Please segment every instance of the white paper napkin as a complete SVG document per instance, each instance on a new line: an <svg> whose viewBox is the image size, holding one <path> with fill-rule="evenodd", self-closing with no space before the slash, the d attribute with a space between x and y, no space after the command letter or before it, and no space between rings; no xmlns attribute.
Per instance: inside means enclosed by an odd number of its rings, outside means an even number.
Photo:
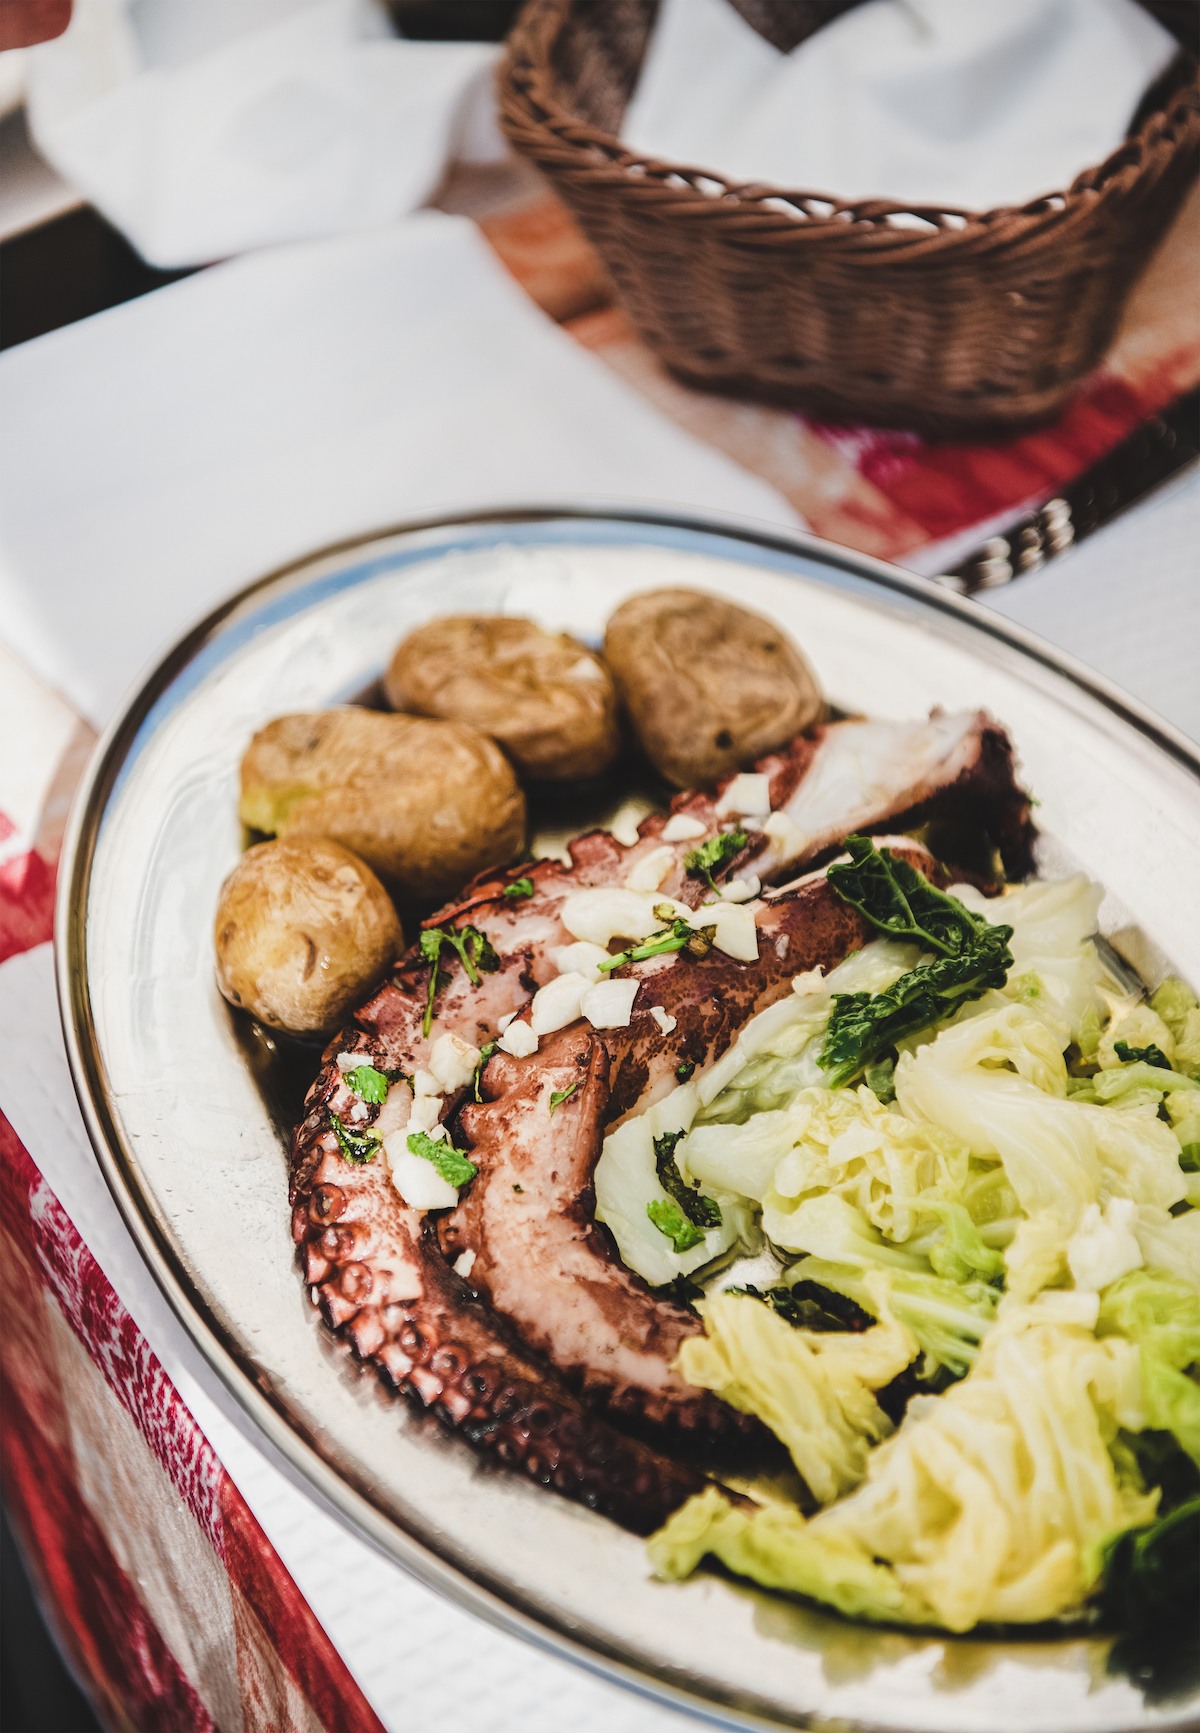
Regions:
<svg viewBox="0 0 1200 1733"><path fill-rule="evenodd" d="M716 170L730 179L755 180L847 198L872 197L982 210L1062 189L1118 146L1144 90L1175 53L1179 44L1133 0L868 0L784 56L760 37L727 0L664 0L635 93L622 124L622 138L637 151Z"/></svg>
<svg viewBox="0 0 1200 1733"><path fill-rule="evenodd" d="M28 56L28 109L34 138L47 159L153 263L164 268L205 263L266 244L375 225L417 208L432 194L452 154L463 154L469 132L475 154L489 152L472 117L481 101L492 107L491 76L496 50L487 44L400 41L390 37L382 13L368 0L139 0L78 0L68 32Z"/></svg>
<svg viewBox="0 0 1200 1733"><path fill-rule="evenodd" d="M105 720L142 665L236 586L330 542L448 508L605 497L709 507L795 524L795 513L771 487L671 423L536 309L467 220L426 211L393 228L251 254L4 353L0 371L0 631L13 648L92 720Z"/></svg>

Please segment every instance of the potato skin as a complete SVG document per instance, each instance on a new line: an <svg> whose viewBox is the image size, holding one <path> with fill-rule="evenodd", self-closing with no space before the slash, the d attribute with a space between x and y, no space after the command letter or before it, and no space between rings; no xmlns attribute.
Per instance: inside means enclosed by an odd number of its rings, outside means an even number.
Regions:
<svg viewBox="0 0 1200 1733"><path fill-rule="evenodd" d="M497 616L451 616L430 621L409 634L396 648L384 682L386 698L395 710L465 722L501 743L521 774L534 781L555 782L595 777L611 766L620 746L617 699L612 677L600 659L572 637L546 631L530 620Z"/></svg>
<svg viewBox="0 0 1200 1733"><path fill-rule="evenodd" d="M218 986L226 998L273 1028L301 1035L331 1034L378 983L405 946L400 922L385 888L365 863L336 842L317 838L301 841L272 840L249 848L222 884L214 926Z"/></svg>
<svg viewBox="0 0 1200 1733"><path fill-rule="evenodd" d="M450 722L348 708L278 717L255 735L242 761L240 815L247 826L289 838L329 836L362 857L399 896L419 901L444 899L480 870L509 862L522 850L525 831L525 800L510 764L496 745L474 729Z"/></svg>
<svg viewBox="0 0 1200 1733"><path fill-rule="evenodd" d="M608 622L604 651L641 745L654 766L678 788L709 782L745 766L804 730L823 715L824 701L812 670L792 641L768 619L713 595L682 589L665 589L633 596L619 607Z"/></svg>

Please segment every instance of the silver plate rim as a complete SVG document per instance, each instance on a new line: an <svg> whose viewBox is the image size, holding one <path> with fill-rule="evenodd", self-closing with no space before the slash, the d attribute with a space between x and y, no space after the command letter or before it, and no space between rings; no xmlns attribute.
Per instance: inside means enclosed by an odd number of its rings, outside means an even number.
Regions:
<svg viewBox="0 0 1200 1733"><path fill-rule="evenodd" d="M990 613L935 581L800 530L772 526L735 514L668 511L604 501L491 506L414 518L339 540L287 562L242 586L200 619L143 672L97 743L75 794L61 852L55 908L54 959L59 1011L73 1086L99 1167L138 1252L184 1330L239 1410L268 1443L273 1460L369 1543L433 1590L496 1627L644 1697L718 1726L771 1732L816 1723L780 1718L743 1698L700 1696L666 1665L654 1670L630 1663L609 1643L522 1608L443 1555L429 1536L386 1516L345 1480L289 1422L179 1272L133 1176L134 1154L127 1148L105 1088L103 1063L89 1005L85 916L93 856L103 814L128 749L160 694L238 610L273 589L284 590L314 568L373 544L440 531L536 523L612 523L713 535L766 551L798 554L917 601L1010 649L1018 661L1040 664L1091 698L1200 781L1200 745L1118 686L1032 632ZM895 1733L890 1725L858 1718L840 1723L848 1733ZM1191 1708L1185 1703L1178 1714L1155 1718L1162 1729L1195 1727ZM1108 1733L1140 1733L1143 1721L1112 1725Z"/></svg>

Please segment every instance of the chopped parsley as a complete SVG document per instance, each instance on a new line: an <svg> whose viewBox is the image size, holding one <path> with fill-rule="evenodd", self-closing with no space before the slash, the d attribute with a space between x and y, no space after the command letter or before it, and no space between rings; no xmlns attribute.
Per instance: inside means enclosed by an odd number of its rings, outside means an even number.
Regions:
<svg viewBox="0 0 1200 1733"><path fill-rule="evenodd" d="M715 926L695 929L684 918L674 918L669 926L653 934L644 942L607 958L596 966L601 973L608 973L629 963L669 952L684 950L691 956L698 958L706 955L711 948L716 930Z"/></svg>
<svg viewBox="0 0 1200 1733"><path fill-rule="evenodd" d="M578 1087L578 1083L574 1082L563 1090L553 1091L550 1096L549 1111L552 1115L557 1107L573 1096Z"/></svg>
<svg viewBox="0 0 1200 1733"><path fill-rule="evenodd" d="M358 1098L370 1104L382 1104L386 1099L389 1087L388 1075L365 1063L344 1074L344 1082Z"/></svg>
<svg viewBox="0 0 1200 1733"><path fill-rule="evenodd" d="M670 1240L676 1253L684 1253L702 1242L704 1233L685 1219L678 1205L669 1199L655 1199L647 1203L647 1215L655 1227Z"/></svg>
<svg viewBox="0 0 1200 1733"><path fill-rule="evenodd" d="M878 848L870 838L853 835L845 841L851 860L830 867L826 878L839 896L860 912L871 926L888 936L913 942L934 953L934 960L915 967L880 993L836 994L818 1064L830 1074L831 1086L844 1084L906 1037L927 1027L988 990L1003 986L1013 959L1008 947L1013 928L988 922L936 887L892 851Z"/></svg>
<svg viewBox="0 0 1200 1733"><path fill-rule="evenodd" d="M492 1040L484 1045L480 1050L473 1080L473 1090L474 1098L477 1103L482 1102L481 1087L481 1082L483 1071L488 1061L497 1049L497 1040Z"/></svg>
<svg viewBox="0 0 1200 1733"><path fill-rule="evenodd" d="M737 829L721 833L688 852L684 859L685 869L690 876L702 878L714 892L717 888L713 875L727 866L746 844L748 840L748 834Z"/></svg>
<svg viewBox="0 0 1200 1733"><path fill-rule="evenodd" d="M1142 1062L1159 1069L1172 1070L1172 1065L1158 1045L1152 1043L1142 1047L1133 1047L1122 1040L1114 1041L1114 1052L1117 1058L1126 1063Z"/></svg>
<svg viewBox="0 0 1200 1733"><path fill-rule="evenodd" d="M417 1132L408 1135L407 1146L410 1152L428 1161L442 1178L457 1189L466 1185L477 1175L478 1169L464 1154L444 1139L434 1139L426 1132Z"/></svg>
<svg viewBox="0 0 1200 1733"><path fill-rule="evenodd" d="M472 987L480 984L481 972L492 972L499 968L499 959L487 936L469 923L461 928L426 928L422 930L419 944L421 956L431 966L422 1031L427 1038L431 1030L436 995L445 978L441 963L443 949L448 946L461 962Z"/></svg>
<svg viewBox="0 0 1200 1733"><path fill-rule="evenodd" d="M359 1134L348 1129L339 1115L330 1109L329 1118L337 1139L339 1150L343 1158L353 1163L360 1164L368 1162L377 1154L379 1147L379 1138L373 1133Z"/></svg>
<svg viewBox="0 0 1200 1733"><path fill-rule="evenodd" d="M675 1072L675 1076L681 1082L687 1082L693 1074L696 1068L695 1062L689 1060L685 1060L678 1065Z"/></svg>
<svg viewBox="0 0 1200 1733"><path fill-rule="evenodd" d="M526 875L515 880L506 887L502 894L505 899L514 900L531 896L534 892L534 885L532 879Z"/></svg>
<svg viewBox="0 0 1200 1733"><path fill-rule="evenodd" d="M675 1159L674 1150L685 1134L680 1131L663 1134L653 1140L657 1175L662 1186L692 1225L702 1230L721 1226L722 1216L719 1204L685 1182Z"/></svg>

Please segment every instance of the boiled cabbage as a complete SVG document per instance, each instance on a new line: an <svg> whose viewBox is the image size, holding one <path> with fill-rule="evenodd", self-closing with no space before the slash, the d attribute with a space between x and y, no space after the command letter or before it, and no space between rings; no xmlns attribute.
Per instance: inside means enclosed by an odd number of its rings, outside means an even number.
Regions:
<svg viewBox="0 0 1200 1733"><path fill-rule="evenodd" d="M756 1298L728 1293L714 1296L702 1305L705 1335L685 1341L677 1365L690 1383L714 1391L739 1410L758 1416L787 1448L797 1469L819 1503L827 1503L859 1483L866 1468L869 1447L890 1433L893 1427L872 1394L895 1378L916 1356L919 1346L910 1331L887 1313L885 1293L877 1295L874 1306L882 1320L864 1333L812 1331L795 1327Z"/></svg>
<svg viewBox="0 0 1200 1733"><path fill-rule="evenodd" d="M1147 1427L1171 1433L1196 1465L1200 1467L1200 1335L1200 1292L1159 1269L1130 1273L1107 1290L1101 1301L1097 1330L1099 1336L1118 1335L1135 1344L1139 1352Z"/></svg>
<svg viewBox="0 0 1200 1733"><path fill-rule="evenodd" d="M1099 1341L1083 1327L1031 1323L1021 1315L990 1330L972 1372L940 1396L915 1399L897 1433L870 1453L866 1477L857 1490L808 1520L795 1506L735 1507L713 1488L685 1504L650 1541L651 1563L664 1579L685 1577L707 1554L758 1583L814 1597L852 1616L967 1631L982 1621L1037 1622L1078 1610L1098 1579L1104 1545L1111 1537L1151 1519L1158 1497L1119 1475L1108 1447L1118 1425L1137 1431L1145 1422L1137 1350L1118 1336Z"/></svg>
<svg viewBox="0 0 1200 1733"><path fill-rule="evenodd" d="M998 1290L981 1281L956 1281L918 1271L866 1268L809 1256L787 1270L787 1283L811 1282L846 1297L874 1316L884 1304L891 1316L911 1331L924 1355L923 1374L928 1375L938 1366L961 1377L976 1360L981 1341L994 1322L1001 1296Z"/></svg>

